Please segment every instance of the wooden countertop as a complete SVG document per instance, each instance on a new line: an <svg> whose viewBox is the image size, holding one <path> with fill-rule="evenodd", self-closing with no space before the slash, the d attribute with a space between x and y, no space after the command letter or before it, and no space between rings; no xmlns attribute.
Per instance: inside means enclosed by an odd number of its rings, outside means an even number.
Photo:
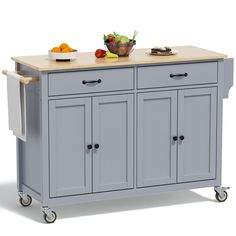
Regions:
<svg viewBox="0 0 236 236"><path fill-rule="evenodd" d="M202 60L215 60L227 58L226 55L207 50L200 48L192 46L178 46L172 48L179 51L176 55L168 56L155 56L146 54L147 49L135 49L132 54L128 57L112 58L114 59L102 58L98 59L94 56L94 52L83 52L79 53L78 59L70 62L61 62L49 61L47 55L24 56L18 57L11 57L14 61L32 68L39 71L56 71L74 69L93 68L115 66L122 66L142 64L155 64L173 62L193 61Z"/></svg>

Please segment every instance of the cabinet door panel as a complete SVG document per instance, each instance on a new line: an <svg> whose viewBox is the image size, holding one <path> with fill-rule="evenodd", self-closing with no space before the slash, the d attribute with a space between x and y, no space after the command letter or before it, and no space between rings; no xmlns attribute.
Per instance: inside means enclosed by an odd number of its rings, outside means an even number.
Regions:
<svg viewBox="0 0 236 236"><path fill-rule="evenodd" d="M216 145L216 104L217 92L216 88L204 88L200 89L188 89L179 91L178 116L178 135L184 135L184 141L179 141L178 150L178 181L181 182L203 180L215 178Z"/></svg>
<svg viewBox="0 0 236 236"><path fill-rule="evenodd" d="M80 98L78 99L74 99L54 100L49 102L49 110L50 156L50 196L52 197L70 195L85 193L91 192L91 151L87 150L87 144L91 144L91 98Z"/></svg>
<svg viewBox="0 0 236 236"><path fill-rule="evenodd" d="M118 95L97 97L93 98L93 144L99 143L99 149L93 149L93 188L94 192L101 191L105 191L129 188L133 188L133 94L128 95Z"/></svg>
<svg viewBox="0 0 236 236"><path fill-rule="evenodd" d="M138 187L158 185L172 183L176 182L176 142L172 139L177 133L177 91L164 91L166 92L142 93L138 94L138 121L137 144L137 183Z"/></svg>

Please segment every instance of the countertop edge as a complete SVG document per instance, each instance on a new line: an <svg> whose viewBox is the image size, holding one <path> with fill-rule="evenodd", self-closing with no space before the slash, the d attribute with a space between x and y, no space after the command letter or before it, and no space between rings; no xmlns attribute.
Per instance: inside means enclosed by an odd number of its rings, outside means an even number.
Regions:
<svg viewBox="0 0 236 236"><path fill-rule="evenodd" d="M79 67L77 66L68 66L68 68L63 67L61 68L53 68L53 67L49 69L48 68L44 68L31 65L28 64L23 62L16 57L11 57L11 60L15 61L15 62L23 65L33 69L40 72L60 71L76 70L76 69L80 70L81 69L87 69L94 68L92 69L100 68L115 67L126 66L145 65L149 65L147 64L154 65L158 65L171 63L186 62L207 61L216 60L223 60L229 57L228 56L223 54L222 55L222 56L214 57L197 57L193 59L175 60L163 60L162 62L158 62L142 61L129 63L125 62L124 63L120 62L116 64L115 65L114 61L112 65L108 63L101 63L101 65L95 65L97 66L91 65L84 65Z"/></svg>

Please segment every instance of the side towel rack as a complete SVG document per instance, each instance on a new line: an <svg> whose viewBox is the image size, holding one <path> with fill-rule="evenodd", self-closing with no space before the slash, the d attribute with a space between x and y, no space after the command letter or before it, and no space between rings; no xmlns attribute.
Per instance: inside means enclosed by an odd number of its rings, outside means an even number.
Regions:
<svg viewBox="0 0 236 236"><path fill-rule="evenodd" d="M22 77L21 79L20 77L20 82L26 85L33 81L36 81L40 79L37 77L24 77L23 74L24 76L24 72L22 71L18 71L14 73L18 74L23 76ZM2 74L7 75L8 71L7 70L3 70L2 73Z"/></svg>

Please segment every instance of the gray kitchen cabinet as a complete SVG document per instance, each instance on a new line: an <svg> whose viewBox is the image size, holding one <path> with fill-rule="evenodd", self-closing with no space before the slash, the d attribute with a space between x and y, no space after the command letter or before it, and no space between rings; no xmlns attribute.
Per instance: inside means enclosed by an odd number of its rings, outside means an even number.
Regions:
<svg viewBox="0 0 236 236"><path fill-rule="evenodd" d="M176 167L177 147L176 142L172 141L172 136L175 136L177 132L177 91L165 91L161 92L152 92L138 94L138 108L137 149L137 181L138 187L157 185L175 183L176 181Z"/></svg>
<svg viewBox="0 0 236 236"><path fill-rule="evenodd" d="M104 96L89 98L83 98L56 100L49 101L49 124L50 128L49 132L50 140L49 144L50 148L50 197L56 197L70 195L82 194L92 192L106 191L124 189L133 187L133 94L126 95Z"/></svg>
<svg viewBox="0 0 236 236"><path fill-rule="evenodd" d="M93 98L93 143L96 147L93 151L93 192L127 189L133 187L133 97L132 93L127 95L123 95L101 96ZM98 149L95 145L99 145Z"/></svg>
<svg viewBox="0 0 236 236"><path fill-rule="evenodd" d="M217 112L216 108L217 104L217 87L211 88L178 90L178 133L179 137L178 154L178 182L194 181L211 179L215 179L216 163L216 122Z"/></svg>
<svg viewBox="0 0 236 236"><path fill-rule="evenodd" d="M20 100L25 103L25 114L22 114L22 126L25 130L25 139L17 135L17 185L20 202L23 206L30 206L32 197L41 203L45 222L51 223L56 220L56 214L51 207L127 197L142 196L164 192L209 187L214 187L216 200L222 202L227 199L226 187L221 187L222 171L222 123L223 99L228 97L229 91L233 84L233 60L224 55L192 46L174 47L178 51L177 55L161 57L148 55L145 49L137 49L128 57L108 60L103 58L95 60L94 53L81 53L76 61L68 62L52 62L45 56L12 57L16 64L16 70L25 76L19 80L30 84L20 86L25 89L26 97Z"/></svg>
<svg viewBox="0 0 236 236"><path fill-rule="evenodd" d="M50 100L49 104L49 138L50 136L49 145L50 175L50 196L55 197L85 193L88 193L92 191L92 175L91 171L92 163L92 152L87 149L87 145L91 143L91 98L78 98L76 99Z"/></svg>
<svg viewBox="0 0 236 236"><path fill-rule="evenodd" d="M216 157L216 107L217 91L215 86L211 88L189 89L149 93L151 92L138 94L138 131L137 171L138 187L142 187L156 185L161 185L171 183L194 181L211 179L215 179Z"/></svg>

